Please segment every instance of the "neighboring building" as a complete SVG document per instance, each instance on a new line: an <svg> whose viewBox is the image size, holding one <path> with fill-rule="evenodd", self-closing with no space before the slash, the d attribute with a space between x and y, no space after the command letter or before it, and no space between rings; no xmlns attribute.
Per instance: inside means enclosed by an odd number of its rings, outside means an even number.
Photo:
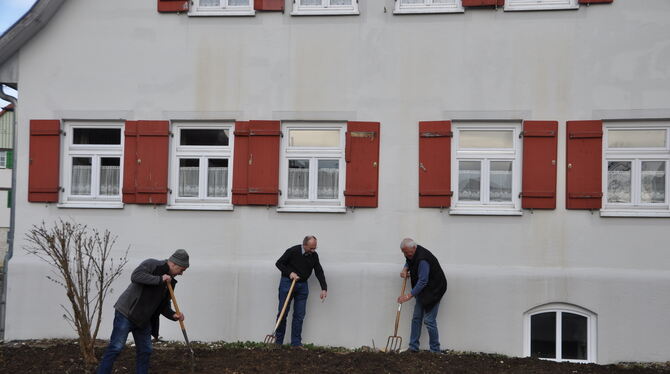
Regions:
<svg viewBox="0 0 670 374"><path fill-rule="evenodd" d="M12 190L12 178L13 152L13 132L14 114L13 105L9 104L0 110L0 259L4 259L7 248L7 235L9 231L10 223L10 214Z"/></svg>
<svg viewBox="0 0 670 374"><path fill-rule="evenodd" d="M193 340L261 340L274 324L279 273L273 262L306 234L315 234L330 289L325 304L314 297L315 279L304 330L305 342L352 347L382 343L392 331L403 259L398 245L403 237L411 236L438 256L450 283L438 315L443 348L586 362L670 361L670 255L668 250L670 135L670 4L665 0L476 0L296 0L292 3L274 0L193 0L136 1L42 0L0 40L0 82L15 84L19 89L16 165L16 242L8 270L5 339L65 337L74 334L57 308L67 300L59 286L45 279L50 268L21 249L31 225L67 217L118 234L117 252L131 246L130 263L108 300L101 338L111 331L114 302L134 266L147 257L166 258L176 247L189 249L192 263L176 290ZM177 325L163 324L162 336L181 339ZM410 307L404 309L400 334L408 337Z"/></svg>

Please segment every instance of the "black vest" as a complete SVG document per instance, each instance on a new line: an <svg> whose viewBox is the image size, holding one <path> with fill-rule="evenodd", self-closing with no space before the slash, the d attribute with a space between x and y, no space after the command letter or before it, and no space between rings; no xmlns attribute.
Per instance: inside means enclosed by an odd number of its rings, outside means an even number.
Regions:
<svg viewBox="0 0 670 374"><path fill-rule="evenodd" d="M417 302L420 302L425 309L430 310L435 304L441 300L447 289L447 279L436 257L430 251L419 245L418 245L412 259L406 258L409 266L412 287L414 287L418 281L419 277L419 263L423 260L427 261L429 265L429 275L428 282L424 289L417 295Z"/></svg>

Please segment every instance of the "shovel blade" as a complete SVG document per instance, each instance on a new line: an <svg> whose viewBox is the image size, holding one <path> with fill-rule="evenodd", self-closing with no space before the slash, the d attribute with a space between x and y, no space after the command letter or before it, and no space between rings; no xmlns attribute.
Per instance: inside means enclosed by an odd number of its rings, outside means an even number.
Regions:
<svg viewBox="0 0 670 374"><path fill-rule="evenodd" d="M402 344L402 337L398 336L389 336L385 350L385 352L394 352L396 353L400 351Z"/></svg>
<svg viewBox="0 0 670 374"><path fill-rule="evenodd" d="M264 343L268 344L272 344L276 343L276 337L273 335L266 335L265 340L264 338Z"/></svg>

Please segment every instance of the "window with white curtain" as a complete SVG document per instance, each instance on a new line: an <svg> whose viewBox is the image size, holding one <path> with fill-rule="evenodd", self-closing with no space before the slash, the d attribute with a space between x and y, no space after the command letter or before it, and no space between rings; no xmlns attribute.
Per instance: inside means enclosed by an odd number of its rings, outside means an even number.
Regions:
<svg viewBox="0 0 670 374"><path fill-rule="evenodd" d="M461 0L395 0L395 8L394 13L398 14L425 13L442 13L463 12L464 10Z"/></svg>
<svg viewBox="0 0 670 374"><path fill-rule="evenodd" d="M454 122L453 126L452 167L452 186L454 201L450 214L507 214L512 215L521 214L519 194L521 179L520 167L521 143L519 136L520 128L520 123L477 123L473 122L461 123Z"/></svg>
<svg viewBox="0 0 670 374"><path fill-rule="evenodd" d="M116 122L82 122L73 121L65 123L64 140L64 171L61 183L64 187L62 206L76 206L117 207L121 206L122 161L123 153L123 124Z"/></svg>
<svg viewBox="0 0 670 374"><path fill-rule="evenodd" d="M346 123L307 123L283 123L283 132L281 152L280 187L281 191L279 211L345 211L343 190L345 169L344 154Z"/></svg>
<svg viewBox="0 0 670 374"><path fill-rule="evenodd" d="M293 8L291 14L294 15L344 15L359 14L358 4L358 0L293 0Z"/></svg>
<svg viewBox="0 0 670 374"><path fill-rule="evenodd" d="M177 209L232 209L231 200L232 170L232 136L234 128L233 122L185 122L173 124L173 132L174 136L172 140L170 190L170 208Z"/></svg>
<svg viewBox="0 0 670 374"><path fill-rule="evenodd" d="M603 166L603 182L604 190L602 215L635 215L646 216L661 215L665 216L670 215L670 206L668 202L668 187L667 178L670 162L670 124L650 123L637 124L627 123L606 124L603 142L604 149Z"/></svg>
<svg viewBox="0 0 670 374"><path fill-rule="evenodd" d="M570 9L578 9L579 5L578 0L506 0L504 6L504 11L516 11L539 10L547 10Z"/></svg>
<svg viewBox="0 0 670 374"><path fill-rule="evenodd" d="M255 14L254 5L254 0L191 0L191 4L188 14L192 16L243 16L248 15L250 16Z"/></svg>
<svg viewBox="0 0 670 374"><path fill-rule="evenodd" d="M574 305L562 303L551 303L534 308L524 314L524 355L537 358L561 362L570 362L587 363L596 361L596 320L597 316L592 312Z"/></svg>

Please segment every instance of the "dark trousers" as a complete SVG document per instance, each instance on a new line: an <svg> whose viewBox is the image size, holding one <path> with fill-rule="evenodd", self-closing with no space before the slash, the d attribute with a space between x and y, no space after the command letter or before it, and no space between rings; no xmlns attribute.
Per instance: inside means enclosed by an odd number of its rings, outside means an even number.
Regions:
<svg viewBox="0 0 670 374"><path fill-rule="evenodd" d="M306 282L296 282L291 298L294 306L291 329L291 346L302 346L301 338L302 326L306 311L306 304L309 292L308 283ZM289 291L292 281L286 277L282 277L280 281L278 294L279 301L277 317L278 318ZM286 328L286 324L287 316L289 312L291 304L290 300L281 322L276 331L276 344L283 344Z"/></svg>
<svg viewBox="0 0 670 374"><path fill-rule="evenodd" d="M115 360L125 346L128 334L132 332L136 347L136 374L144 374L148 373L150 356L152 352L151 331L151 324L147 323L145 327L139 327L134 324L118 311L115 311L115 315L112 334L111 335L109 344L106 349L97 370L97 374L105 374L112 373L112 368Z"/></svg>

